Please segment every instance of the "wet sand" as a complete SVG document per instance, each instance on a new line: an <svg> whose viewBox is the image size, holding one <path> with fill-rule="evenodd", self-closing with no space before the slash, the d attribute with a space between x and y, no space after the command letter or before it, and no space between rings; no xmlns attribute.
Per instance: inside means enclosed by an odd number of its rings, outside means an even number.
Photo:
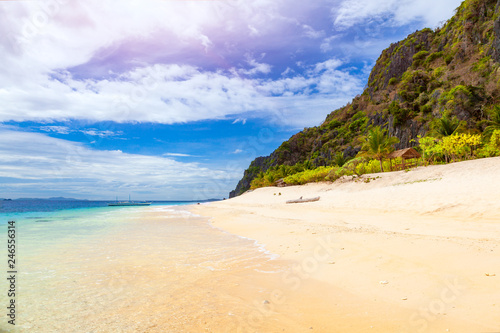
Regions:
<svg viewBox="0 0 500 333"><path fill-rule="evenodd" d="M500 158L491 158L437 166L421 167L413 170L364 176L358 180L346 179L332 184L322 183L282 188L271 187L256 190L230 200L192 207L193 212L210 218L213 226L257 241L288 265L280 277L282 290L289 296L277 310L277 319L294 318L301 326L290 325L285 332L304 332L304 326L319 332L491 332L500 331L500 190ZM286 204L287 200L301 198L320 196L320 201L308 203ZM254 331L274 332L276 327L264 323ZM264 280L257 283L269 283Z"/></svg>
<svg viewBox="0 0 500 333"><path fill-rule="evenodd" d="M317 301L315 295L308 293L308 282L304 281L296 293L283 288L282 275L287 272L291 264L266 252L253 241L233 235L210 226L207 219L191 215L183 207L169 208L153 207L148 208L126 209L101 215L90 215L67 221L53 219L51 223L33 225L31 229L19 227L24 251L19 253L20 261L18 308L15 330L4 321L0 323L0 332L247 332L264 331L271 332L300 330L307 331L312 325L311 319L302 317L310 308L300 304L321 304L322 300ZM78 225L84 227L94 220L99 220L93 229L84 235L80 232L70 235L52 233L63 228ZM328 321L327 312L317 312L322 322ZM6 304L3 294L0 300Z"/></svg>

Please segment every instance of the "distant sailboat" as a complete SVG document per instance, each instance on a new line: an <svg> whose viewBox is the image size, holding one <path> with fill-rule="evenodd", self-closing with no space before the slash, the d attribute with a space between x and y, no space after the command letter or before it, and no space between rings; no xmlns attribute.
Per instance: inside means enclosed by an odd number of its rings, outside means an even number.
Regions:
<svg viewBox="0 0 500 333"><path fill-rule="evenodd" d="M108 203L108 206L147 206L151 205L151 202L139 202L131 201L130 197L130 193L129 195L129 200L127 201L120 201L120 203L117 199L116 202L112 203Z"/></svg>

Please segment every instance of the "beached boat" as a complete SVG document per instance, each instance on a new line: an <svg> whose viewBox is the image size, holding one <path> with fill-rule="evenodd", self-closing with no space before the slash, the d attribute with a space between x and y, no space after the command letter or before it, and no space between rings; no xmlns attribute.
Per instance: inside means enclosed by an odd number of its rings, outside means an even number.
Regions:
<svg viewBox="0 0 500 333"><path fill-rule="evenodd" d="M141 202L131 201L130 198L130 194L129 196L129 200L127 201L117 201L112 203L108 203L108 206L147 206L151 205L151 202Z"/></svg>

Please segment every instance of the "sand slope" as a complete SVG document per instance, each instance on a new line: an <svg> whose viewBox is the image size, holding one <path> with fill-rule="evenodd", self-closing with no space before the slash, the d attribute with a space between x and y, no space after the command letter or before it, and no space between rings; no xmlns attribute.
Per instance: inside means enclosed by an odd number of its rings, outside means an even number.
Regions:
<svg viewBox="0 0 500 333"><path fill-rule="evenodd" d="M301 320L311 323L315 332L493 332L500 330L500 157L437 166L421 167L413 170L364 176L358 180L345 179L331 184L321 183L281 188L262 188L230 200L198 206L192 209L197 213L211 218L213 225L235 234L255 239L269 250L290 262L289 274L282 278L282 290L290 296L305 292L316 300L305 304L291 297L287 308L300 309ZM320 202L285 204L287 200L301 198L321 196Z"/></svg>

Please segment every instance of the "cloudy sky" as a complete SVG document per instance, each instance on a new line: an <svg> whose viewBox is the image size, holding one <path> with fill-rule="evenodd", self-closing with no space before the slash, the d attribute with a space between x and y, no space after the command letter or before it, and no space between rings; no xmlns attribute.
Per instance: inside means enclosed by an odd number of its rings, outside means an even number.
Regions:
<svg viewBox="0 0 500 333"><path fill-rule="evenodd" d="M82 0L51 0L47 1L0 1L0 198L61 196L94 199L128 198L129 193L136 199L192 200L227 197L252 159L272 152L279 144L304 127L319 125L329 112L344 105L363 90L370 71L380 52L391 44L424 27L435 28L451 17L460 0L186 0L126 0L122 1Z"/></svg>

